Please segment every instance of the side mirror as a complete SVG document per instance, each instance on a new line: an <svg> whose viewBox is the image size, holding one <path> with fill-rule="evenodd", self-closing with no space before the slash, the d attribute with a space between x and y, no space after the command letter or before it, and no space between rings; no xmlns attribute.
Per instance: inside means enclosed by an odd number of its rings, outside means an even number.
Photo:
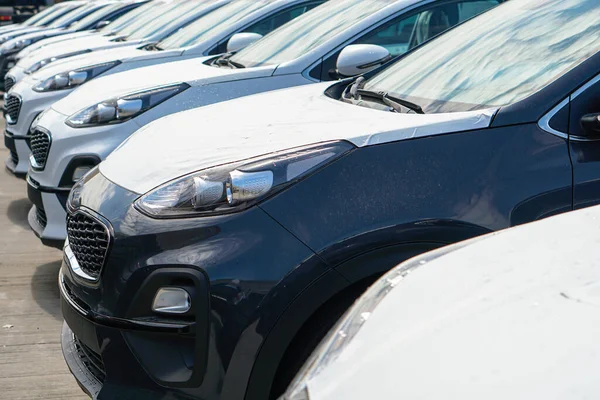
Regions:
<svg viewBox="0 0 600 400"><path fill-rule="evenodd" d="M358 45L350 45L344 48L338 57L336 66L338 75L345 77L349 77L363 74L371 70L380 66L389 61L393 58L389 51L382 46L365 44Z"/></svg>
<svg viewBox="0 0 600 400"><path fill-rule="evenodd" d="M103 21L101 21L96 24L95 29L99 30L107 26L111 23L111 21L105 20Z"/></svg>
<svg viewBox="0 0 600 400"><path fill-rule="evenodd" d="M255 33L245 32L247 33L238 33L232 36L228 42L227 47L227 52L230 53L236 52L240 50L257 41L263 37L262 35Z"/></svg>
<svg viewBox="0 0 600 400"><path fill-rule="evenodd" d="M600 139L600 114L588 114L581 117L580 124L585 134L588 138Z"/></svg>

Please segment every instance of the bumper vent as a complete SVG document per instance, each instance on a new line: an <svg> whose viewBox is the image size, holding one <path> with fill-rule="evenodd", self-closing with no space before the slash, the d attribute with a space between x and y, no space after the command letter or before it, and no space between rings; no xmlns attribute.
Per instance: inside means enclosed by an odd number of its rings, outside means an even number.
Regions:
<svg viewBox="0 0 600 400"><path fill-rule="evenodd" d="M15 151L10 151L10 156L12 163L16 166L19 162L19 160L18 153L14 152Z"/></svg>
<svg viewBox="0 0 600 400"><path fill-rule="evenodd" d="M8 118L7 119L8 124L13 124L17 123L19 117L21 106L21 100L19 97L12 95L7 95L5 105L6 114Z"/></svg>
<svg viewBox="0 0 600 400"><path fill-rule="evenodd" d="M46 163L50 147L51 138L49 133L36 129L30 134L29 143L35 164L32 166L38 169L43 169Z"/></svg>
<svg viewBox="0 0 600 400"><path fill-rule="evenodd" d="M107 227L95 218L81 212L68 216L67 223L67 230L70 247L82 271L94 279L98 279L105 262L108 252L110 240L109 231Z"/></svg>
<svg viewBox="0 0 600 400"><path fill-rule="evenodd" d="M16 84L16 80L14 77L10 76L6 76L4 82L4 91L7 92Z"/></svg>
<svg viewBox="0 0 600 400"><path fill-rule="evenodd" d="M101 383L104 383L106 375L104 365L100 355L95 352L87 346L80 341L75 335L73 338L76 351L77 351L77 355L91 374Z"/></svg>

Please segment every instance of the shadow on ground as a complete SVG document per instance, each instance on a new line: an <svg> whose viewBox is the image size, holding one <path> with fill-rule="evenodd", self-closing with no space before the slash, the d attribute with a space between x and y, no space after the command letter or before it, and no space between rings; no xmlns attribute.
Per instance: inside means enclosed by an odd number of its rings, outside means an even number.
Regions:
<svg viewBox="0 0 600 400"><path fill-rule="evenodd" d="M58 320L62 320L62 316L60 306L60 297L58 285L58 277L61 266L61 260L49 263L37 267L32 277L31 286L32 296L39 306L43 310Z"/></svg>
<svg viewBox="0 0 600 400"><path fill-rule="evenodd" d="M11 222L22 227L29 228L27 215L32 205L29 199L24 198L24 199L15 200L11 202L8 206L7 211L7 215Z"/></svg>

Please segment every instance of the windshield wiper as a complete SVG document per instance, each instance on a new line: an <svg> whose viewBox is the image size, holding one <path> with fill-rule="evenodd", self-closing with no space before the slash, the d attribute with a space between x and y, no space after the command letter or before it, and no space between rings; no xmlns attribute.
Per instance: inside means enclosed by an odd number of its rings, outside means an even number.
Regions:
<svg viewBox="0 0 600 400"><path fill-rule="evenodd" d="M164 49L159 46L158 47L158 43L152 43L147 45L143 48L143 49L147 51L163 51Z"/></svg>
<svg viewBox="0 0 600 400"><path fill-rule="evenodd" d="M219 57L216 61L215 59L215 64L221 66L228 66L231 68L235 68L239 69L244 68L246 67L242 64L235 62L230 59L234 54L235 53L227 53Z"/></svg>
<svg viewBox="0 0 600 400"><path fill-rule="evenodd" d="M402 112L401 106L409 109L419 114L425 114L421 106L412 102L395 97L389 95L389 93L381 91L373 91L362 89L357 89L355 93L363 97L368 97L376 99L382 102L386 105L394 109L398 113Z"/></svg>

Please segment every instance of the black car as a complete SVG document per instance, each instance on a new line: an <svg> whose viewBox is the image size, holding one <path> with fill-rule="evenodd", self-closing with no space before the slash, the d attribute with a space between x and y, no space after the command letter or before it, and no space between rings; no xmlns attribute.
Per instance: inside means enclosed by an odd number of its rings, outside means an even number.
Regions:
<svg viewBox="0 0 600 400"><path fill-rule="evenodd" d="M596 0L510 0L412 51L382 71L353 80L311 85L248 97L168 116L141 129L74 187L69 199L68 235L60 279L65 325L62 339L65 357L76 379L89 393L102 399L123 398L268 399L280 395L312 349L349 305L381 274L411 256L472 237L600 202L600 3Z"/></svg>

